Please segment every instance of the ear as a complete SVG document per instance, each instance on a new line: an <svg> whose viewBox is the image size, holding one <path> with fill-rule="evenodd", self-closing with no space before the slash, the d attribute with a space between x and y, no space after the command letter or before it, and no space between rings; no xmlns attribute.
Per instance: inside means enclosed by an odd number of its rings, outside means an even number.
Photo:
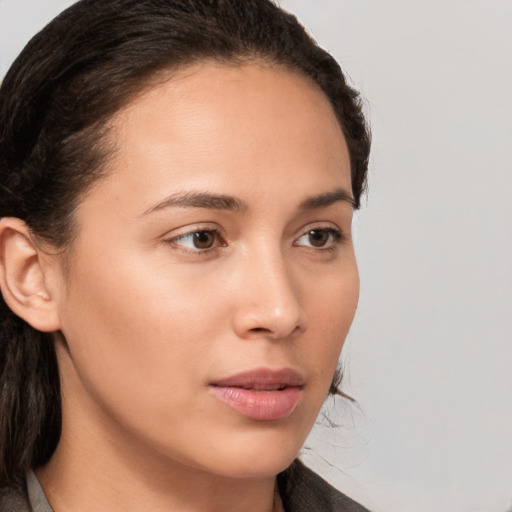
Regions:
<svg viewBox="0 0 512 512"><path fill-rule="evenodd" d="M60 320L56 301L51 292L46 281L46 269L48 265L47 256L35 244L28 226L20 219L9 217L0 219L0 286L4 299L13 312L37 330L45 332L53 332L60 329Z"/></svg>

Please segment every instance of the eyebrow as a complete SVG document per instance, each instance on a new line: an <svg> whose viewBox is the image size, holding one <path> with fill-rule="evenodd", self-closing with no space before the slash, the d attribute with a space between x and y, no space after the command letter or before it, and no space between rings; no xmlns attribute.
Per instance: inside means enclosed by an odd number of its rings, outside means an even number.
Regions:
<svg viewBox="0 0 512 512"><path fill-rule="evenodd" d="M353 208L357 207L355 201L351 194L342 188L337 188L332 191L314 196L307 199L301 203L298 210L306 211L326 207L338 202L348 203Z"/></svg>
<svg viewBox="0 0 512 512"><path fill-rule="evenodd" d="M199 192L179 192L169 196L159 203L145 211L144 215L170 207L186 207L233 211L239 211L247 209L246 203L234 197L225 195L221 195Z"/></svg>
<svg viewBox="0 0 512 512"><path fill-rule="evenodd" d="M171 207L185 207L232 211L234 212L243 211L248 209L247 203L233 196L213 194L205 192L179 192L169 196L162 201L146 210L142 216ZM308 211L326 207L338 202L345 202L355 209L355 202L351 195L345 190L341 188L337 188L331 191L307 198L299 206L299 211Z"/></svg>

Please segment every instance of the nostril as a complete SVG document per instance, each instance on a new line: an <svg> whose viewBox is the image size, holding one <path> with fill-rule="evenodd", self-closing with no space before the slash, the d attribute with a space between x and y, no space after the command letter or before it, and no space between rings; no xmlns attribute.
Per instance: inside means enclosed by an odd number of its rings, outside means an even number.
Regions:
<svg viewBox="0 0 512 512"><path fill-rule="evenodd" d="M301 330L301 327L297 325L294 329L289 332L288 331L284 332L280 332L279 330L273 330L269 328L259 327L252 328L247 331L249 335L253 335L257 337L263 336L268 337L272 339L280 339L290 335L297 332Z"/></svg>

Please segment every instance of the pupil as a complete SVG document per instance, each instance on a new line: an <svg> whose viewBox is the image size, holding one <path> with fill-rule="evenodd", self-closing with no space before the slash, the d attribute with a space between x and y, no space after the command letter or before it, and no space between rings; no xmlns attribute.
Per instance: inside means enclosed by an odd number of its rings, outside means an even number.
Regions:
<svg viewBox="0 0 512 512"><path fill-rule="evenodd" d="M214 236L211 232L207 231L201 231L194 234L194 247L201 249L206 249L212 247L214 240Z"/></svg>
<svg viewBox="0 0 512 512"><path fill-rule="evenodd" d="M316 247L320 247L324 246L327 242L328 240L329 234L327 231L323 230L311 230L309 233L309 240L312 246Z"/></svg>

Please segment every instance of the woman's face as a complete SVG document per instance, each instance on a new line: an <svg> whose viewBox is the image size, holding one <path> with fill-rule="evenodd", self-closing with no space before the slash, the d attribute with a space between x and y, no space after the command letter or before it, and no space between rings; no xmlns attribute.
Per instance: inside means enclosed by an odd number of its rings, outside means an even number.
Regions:
<svg viewBox="0 0 512 512"><path fill-rule="evenodd" d="M99 181L85 197L76 212L78 235L72 246L71 264L58 275L60 321L64 338L56 338L63 392L63 443L72 437L78 450L94 445L102 458L138 451L138 456L227 476L245 477L273 475L286 467L298 453L328 392L340 351L355 312L358 295L358 275L351 238L352 205L349 156L339 125L325 96L299 74L261 64L230 66L204 64L189 68L146 92L114 118L113 134L116 148L108 177Z"/></svg>

